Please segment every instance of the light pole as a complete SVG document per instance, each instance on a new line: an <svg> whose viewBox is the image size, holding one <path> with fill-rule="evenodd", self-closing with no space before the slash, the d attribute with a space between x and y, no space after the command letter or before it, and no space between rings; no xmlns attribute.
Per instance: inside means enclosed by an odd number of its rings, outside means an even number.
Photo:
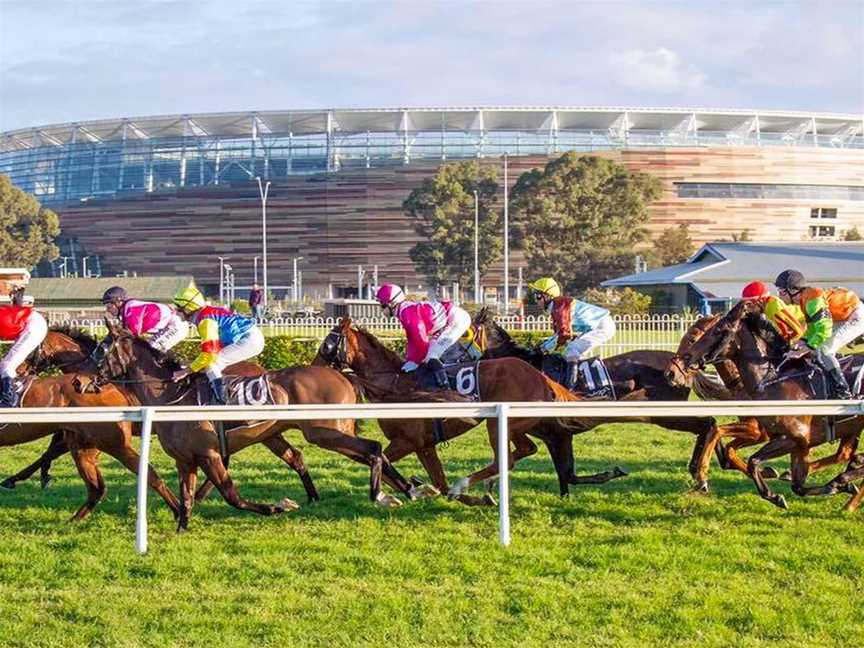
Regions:
<svg viewBox="0 0 864 648"><path fill-rule="evenodd" d="M258 264L259 256L253 256L253 283L256 284L258 283Z"/></svg>
<svg viewBox="0 0 864 648"><path fill-rule="evenodd" d="M479 264L479 198L478 191L474 190L475 207L474 212L474 299L475 303L480 303L480 287Z"/></svg>
<svg viewBox="0 0 864 648"><path fill-rule="evenodd" d="M225 289L225 300L229 306L232 303L233 299L231 284L232 271L233 269L231 265L226 263L224 265L225 277L224 275Z"/></svg>
<svg viewBox="0 0 864 648"><path fill-rule="evenodd" d="M268 287L267 264L267 237L266 214L266 204L271 182L267 181L262 187L262 181L260 177L256 176L262 208L262 266L263 290L263 305L266 309L268 302Z"/></svg>
<svg viewBox="0 0 864 648"><path fill-rule="evenodd" d="M292 295L294 304L298 303L299 295L298 272L298 261L303 260L304 257L293 257L293 266L292 289Z"/></svg>
<svg viewBox="0 0 864 648"><path fill-rule="evenodd" d="M508 155L506 152L504 155L504 313L506 316L509 312L509 226L508 193Z"/></svg>
<svg viewBox="0 0 864 648"><path fill-rule="evenodd" d="M231 257L226 257L218 256L220 264L219 287L219 298L220 304L224 305L225 301L224 294L224 273L225 261Z"/></svg>
<svg viewBox="0 0 864 648"><path fill-rule="evenodd" d="M82 259L82 277L85 278L87 277L87 260L90 256L84 256Z"/></svg>

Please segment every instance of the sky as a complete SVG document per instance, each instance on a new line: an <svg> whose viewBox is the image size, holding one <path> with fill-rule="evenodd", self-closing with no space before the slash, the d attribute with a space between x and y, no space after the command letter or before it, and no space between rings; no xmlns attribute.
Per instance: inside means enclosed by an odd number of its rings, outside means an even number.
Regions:
<svg viewBox="0 0 864 648"><path fill-rule="evenodd" d="M203 112L292 109L473 106L561 106L727 108L864 113L864 2L540 2L306 2L250 0L162 1L0 0L0 131L92 119Z"/></svg>

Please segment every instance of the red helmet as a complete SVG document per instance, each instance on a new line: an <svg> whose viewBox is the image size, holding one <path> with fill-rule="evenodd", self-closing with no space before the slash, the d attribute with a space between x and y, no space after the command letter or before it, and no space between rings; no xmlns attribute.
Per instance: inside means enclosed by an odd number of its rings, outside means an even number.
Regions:
<svg viewBox="0 0 864 648"><path fill-rule="evenodd" d="M745 286L741 295L743 299L759 299L768 297L770 293L768 286L764 283L760 281L754 281Z"/></svg>

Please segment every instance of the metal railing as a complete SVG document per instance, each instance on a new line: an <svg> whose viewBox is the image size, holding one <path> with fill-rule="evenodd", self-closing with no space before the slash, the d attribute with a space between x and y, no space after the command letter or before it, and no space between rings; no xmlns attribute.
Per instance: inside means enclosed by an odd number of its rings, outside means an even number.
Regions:
<svg viewBox="0 0 864 648"><path fill-rule="evenodd" d="M504 546L510 545L509 486L508 462L500 460L509 456L509 439L508 424L510 418L621 418L701 416L763 416L804 415L843 416L864 415L864 401L728 401L722 402L692 401L638 402L577 402L435 403L434 408L428 403L396 403L337 405L305 405L248 407L230 406L189 406L9 409L0 411L0 425L8 423L50 423L141 422L141 443L137 489L136 550L143 555L148 550L147 497L147 480L153 422L208 421L355 419L430 419L453 418L498 418L499 493L499 541Z"/></svg>
<svg viewBox="0 0 864 648"><path fill-rule="evenodd" d="M694 316L660 315L614 315L617 329L615 337L599 348L599 354L605 357L639 349L666 350L674 351L683 335L696 320ZM326 317L306 318L272 318L261 320L259 325L265 336L282 335L305 339L322 340L332 328L339 323L340 318ZM509 332L522 332L548 334L552 333L550 317L545 316L501 316L495 321ZM377 336L395 338L403 336L402 326L396 318L357 318L354 322L368 329ZM62 324L85 330L94 337L101 337L107 332L100 319L65 319L58 313L48 319L51 324ZM190 329L190 338L194 339L197 334L194 329Z"/></svg>

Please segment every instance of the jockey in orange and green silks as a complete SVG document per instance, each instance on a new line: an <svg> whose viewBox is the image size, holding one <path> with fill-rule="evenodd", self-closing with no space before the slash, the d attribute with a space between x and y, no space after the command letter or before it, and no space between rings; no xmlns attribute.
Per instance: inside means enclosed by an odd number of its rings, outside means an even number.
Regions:
<svg viewBox="0 0 864 648"><path fill-rule="evenodd" d="M855 293L845 288L836 288L828 290L807 286L802 274L795 270L784 270L775 281L781 298L788 303L798 303L803 310L807 324L803 339L809 347L815 350L815 356L818 362L825 370L831 380L835 398L848 399L852 397L851 391L836 357L837 352L864 332L864 305Z"/></svg>
<svg viewBox="0 0 864 648"><path fill-rule="evenodd" d="M770 294L768 286L760 281L753 281L742 289L742 299L756 301L762 305L763 309L762 313L778 334L789 344L793 343L800 339L805 331L806 325L804 315L800 307L794 304L786 304L776 296Z"/></svg>
<svg viewBox="0 0 864 648"><path fill-rule="evenodd" d="M192 286L179 291L173 302L197 328L201 340L200 353L189 366L188 371L184 370L175 373L174 379L179 380L189 372L205 372L210 382L215 402L224 404L226 400L225 389L221 374L225 367L248 359L258 355L264 350L264 336L253 320L227 309L208 305L200 291Z"/></svg>

